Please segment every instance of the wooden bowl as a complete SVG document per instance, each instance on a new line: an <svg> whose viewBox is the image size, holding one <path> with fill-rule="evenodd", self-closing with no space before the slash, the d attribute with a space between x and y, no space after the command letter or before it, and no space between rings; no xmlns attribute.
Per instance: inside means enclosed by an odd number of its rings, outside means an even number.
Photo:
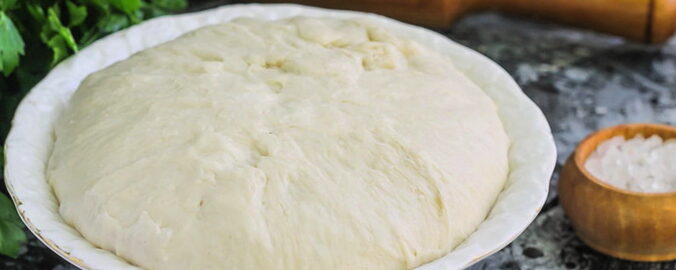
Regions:
<svg viewBox="0 0 676 270"><path fill-rule="evenodd" d="M567 161L563 168L559 182L559 194L561 203L571 222L574 229L583 242L602 253L618 258L639 261L660 261L676 259L676 192L662 193L644 193L625 190L607 184L591 175L584 166L585 161L601 142L618 135L628 138L641 134L647 137L655 134L665 139L676 138L676 127L672 126L652 124L630 124L617 126L601 130L590 135L579 144L576 150Z"/></svg>

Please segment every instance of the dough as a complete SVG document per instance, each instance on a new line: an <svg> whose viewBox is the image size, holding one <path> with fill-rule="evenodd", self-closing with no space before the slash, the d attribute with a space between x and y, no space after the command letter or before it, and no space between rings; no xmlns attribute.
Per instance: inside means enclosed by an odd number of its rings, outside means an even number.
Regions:
<svg viewBox="0 0 676 270"><path fill-rule="evenodd" d="M145 269L410 269L443 256L464 240L484 219L507 179L509 142L490 98L459 72L448 58L367 21L300 17L276 21L241 19L225 24L200 28L175 40L141 52L87 77L77 90L55 128L55 142L46 173L58 200L61 216L91 242Z"/></svg>

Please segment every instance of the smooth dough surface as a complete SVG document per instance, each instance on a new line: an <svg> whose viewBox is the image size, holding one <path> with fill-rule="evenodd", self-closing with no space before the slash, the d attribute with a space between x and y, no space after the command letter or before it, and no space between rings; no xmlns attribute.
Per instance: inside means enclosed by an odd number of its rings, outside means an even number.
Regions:
<svg viewBox="0 0 676 270"><path fill-rule="evenodd" d="M198 29L175 40L141 52L89 76L77 90L55 128L55 144L47 168L47 178L59 200L61 216L91 242L145 269L410 269L445 255L472 233L484 219L507 179L509 142L490 98L460 73L449 59L368 21L299 17L271 22L248 19Z"/></svg>

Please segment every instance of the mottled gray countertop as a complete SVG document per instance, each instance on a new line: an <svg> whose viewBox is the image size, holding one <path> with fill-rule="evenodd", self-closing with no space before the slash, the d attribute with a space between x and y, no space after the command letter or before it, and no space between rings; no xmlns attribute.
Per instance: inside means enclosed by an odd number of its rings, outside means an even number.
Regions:
<svg viewBox="0 0 676 270"><path fill-rule="evenodd" d="M493 14L479 14L467 17L443 33L453 39L488 56L506 69L546 114L553 131L559 153L557 168L552 180L549 198L541 213L529 228L509 246L475 265L471 270L488 269L648 269L655 270L676 269L676 262L652 263L639 263L616 260L600 254L587 247L576 238L558 202L556 191L559 168L579 141L588 134L597 129L617 124L633 122L655 122L676 124L676 39L659 46L649 46L627 42L619 38L541 22L519 19ZM0 257L0 269L41 269L70 270L75 268L62 261L32 237L21 256L16 260Z"/></svg>

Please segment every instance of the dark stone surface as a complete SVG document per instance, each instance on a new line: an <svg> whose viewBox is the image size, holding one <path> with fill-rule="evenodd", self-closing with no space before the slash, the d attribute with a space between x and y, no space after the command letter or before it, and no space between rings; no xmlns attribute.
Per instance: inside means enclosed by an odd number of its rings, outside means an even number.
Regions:
<svg viewBox="0 0 676 270"><path fill-rule="evenodd" d="M547 202L541 213L525 232L509 246L470 268L471 270L490 269L576 269L659 270L676 269L676 262L650 263L631 262L614 259L598 253L585 246L574 234L557 200L556 188L559 168L579 141L585 136L596 129L622 123L635 122L655 122L676 124L676 39L659 46L649 46L626 42L618 38L546 23L513 18L492 14L479 14L465 18L448 30L442 32L451 38L486 55L501 65L512 75L525 91L543 110L551 124L559 152L557 168L551 182L551 191ZM66 270L73 269L32 237L21 256L15 260L0 256L0 269L43 269Z"/></svg>

